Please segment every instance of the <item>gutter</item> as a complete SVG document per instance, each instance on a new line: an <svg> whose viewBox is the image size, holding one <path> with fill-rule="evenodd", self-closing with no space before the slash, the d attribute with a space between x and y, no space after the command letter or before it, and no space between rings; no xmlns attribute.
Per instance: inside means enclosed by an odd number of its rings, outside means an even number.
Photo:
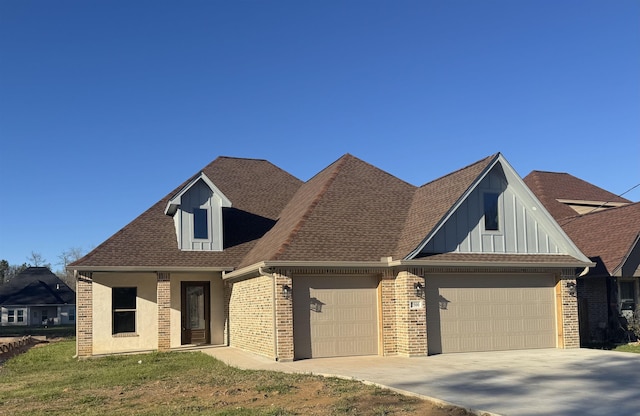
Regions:
<svg viewBox="0 0 640 416"><path fill-rule="evenodd" d="M262 261L225 274L222 279L231 281L249 278L261 275L265 276L264 269L287 268L334 268L338 269L359 268L372 268L383 269L397 267L468 267L485 268L489 267L504 268L514 267L519 268L577 268L594 267L595 263L578 260L562 262L505 262L467 261L422 259L406 260L394 260L390 257L384 257L379 261Z"/></svg>
<svg viewBox="0 0 640 416"><path fill-rule="evenodd" d="M378 261L264 261L235 270L224 275L223 280L235 280L260 275L264 275L259 270L287 267L318 268L386 268L391 266L391 257L385 257Z"/></svg>
<svg viewBox="0 0 640 416"><path fill-rule="evenodd" d="M577 268L594 267L596 263L590 262L584 262L576 260L575 262L564 262L560 263L552 262L541 263L521 262L492 262L492 263L476 261L463 262L461 261L439 260L399 260L390 263L390 266L411 266L415 267L422 266L426 267L430 266L445 267L490 267L505 268L510 267L525 268L529 267L544 268Z"/></svg>

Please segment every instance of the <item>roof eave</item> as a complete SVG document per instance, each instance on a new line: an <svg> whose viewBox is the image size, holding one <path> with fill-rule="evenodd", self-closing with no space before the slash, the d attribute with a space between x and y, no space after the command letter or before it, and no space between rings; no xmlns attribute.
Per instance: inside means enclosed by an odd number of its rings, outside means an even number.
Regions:
<svg viewBox="0 0 640 416"><path fill-rule="evenodd" d="M376 268L383 269L388 267L391 263L391 258L385 258L378 261L262 261L225 274L222 280L233 280L245 278L249 276L259 274L259 269L290 268L312 268L347 269L367 269Z"/></svg>
<svg viewBox="0 0 640 416"><path fill-rule="evenodd" d="M232 271L234 268L230 266L226 267L222 266L223 267L191 267L169 266L72 266L67 268L68 271L88 272L223 272Z"/></svg>
<svg viewBox="0 0 640 416"><path fill-rule="evenodd" d="M536 262L506 261L498 262L476 261L444 260L437 260L420 259L416 260L401 260L392 264L394 266L423 267L451 267L500 268L577 268L594 267L596 263L590 262L584 262L579 260L563 262Z"/></svg>

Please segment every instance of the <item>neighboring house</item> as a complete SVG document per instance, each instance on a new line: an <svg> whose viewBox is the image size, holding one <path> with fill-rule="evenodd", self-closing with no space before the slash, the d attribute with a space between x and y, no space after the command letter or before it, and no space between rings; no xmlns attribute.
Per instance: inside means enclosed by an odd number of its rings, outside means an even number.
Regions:
<svg viewBox="0 0 640 416"><path fill-rule="evenodd" d="M532 171L524 180L529 187L585 255L597 264L578 279L578 291L581 339L583 343L610 341L618 341L626 339L625 327L626 322L638 305L640 268L640 203L634 203L566 173Z"/></svg>
<svg viewBox="0 0 640 416"><path fill-rule="evenodd" d="M454 352L579 346L574 270L593 265L570 240L500 153L417 188L347 153L304 183L265 160L220 157L70 267L76 273L78 294L77 355L82 356L149 350L166 350L200 344L229 345L282 361L320 357L379 354L414 356Z"/></svg>
<svg viewBox="0 0 640 416"><path fill-rule="evenodd" d="M75 292L46 267L29 267L0 287L0 311L1 315L0 322L2 326L37 326L60 325L72 325L76 324Z"/></svg>

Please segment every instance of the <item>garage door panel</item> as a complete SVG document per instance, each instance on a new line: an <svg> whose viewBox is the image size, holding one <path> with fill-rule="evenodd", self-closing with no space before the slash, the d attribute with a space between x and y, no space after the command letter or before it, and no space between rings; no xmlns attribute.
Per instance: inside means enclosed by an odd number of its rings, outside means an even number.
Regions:
<svg viewBox="0 0 640 416"><path fill-rule="evenodd" d="M294 351L297 359L304 358L378 354L378 301L377 290L378 278L372 277L298 277L293 280L294 296ZM308 304L312 301L322 306L315 309Z"/></svg>
<svg viewBox="0 0 640 416"><path fill-rule="evenodd" d="M428 277L426 281L427 295L427 329L429 353L477 351L555 347L556 340L554 287L555 281L552 275L518 275L514 276L500 275L442 275Z"/></svg>

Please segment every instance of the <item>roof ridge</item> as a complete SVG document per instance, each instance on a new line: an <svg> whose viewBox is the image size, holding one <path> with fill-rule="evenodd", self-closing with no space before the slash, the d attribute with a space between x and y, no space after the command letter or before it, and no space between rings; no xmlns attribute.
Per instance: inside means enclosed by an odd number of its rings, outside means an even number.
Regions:
<svg viewBox="0 0 640 416"><path fill-rule="evenodd" d="M487 161L488 159L492 159L497 158L500 154L500 152L496 152L498 153L493 154L459 169L432 180L418 187L420 189L453 175L482 163Z"/></svg>
<svg viewBox="0 0 640 416"><path fill-rule="evenodd" d="M274 254L273 259L276 260L284 253L298 233L302 228L327 191L338 175L341 169L346 163L348 156L354 157L353 156L346 154L318 173L314 177L331 168L334 170L325 181L322 187L313 200L308 205L304 213L288 235L281 244Z"/></svg>

